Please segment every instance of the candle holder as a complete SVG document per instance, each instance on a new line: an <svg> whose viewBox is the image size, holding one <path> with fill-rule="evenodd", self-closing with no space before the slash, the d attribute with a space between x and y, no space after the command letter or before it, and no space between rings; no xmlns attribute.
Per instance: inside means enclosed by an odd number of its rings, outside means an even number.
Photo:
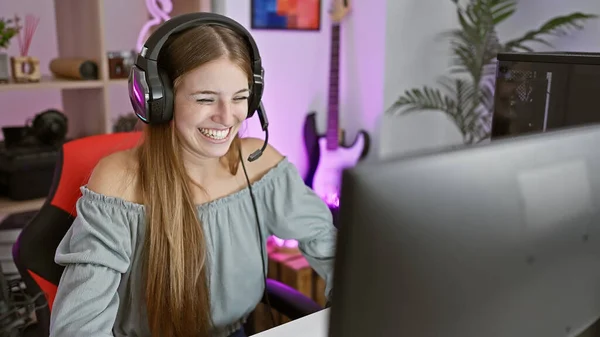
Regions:
<svg viewBox="0 0 600 337"><path fill-rule="evenodd" d="M38 82L41 80L41 76L39 63L39 59L31 56L19 56L15 57L11 57L11 67L13 78L15 82L20 83Z"/></svg>

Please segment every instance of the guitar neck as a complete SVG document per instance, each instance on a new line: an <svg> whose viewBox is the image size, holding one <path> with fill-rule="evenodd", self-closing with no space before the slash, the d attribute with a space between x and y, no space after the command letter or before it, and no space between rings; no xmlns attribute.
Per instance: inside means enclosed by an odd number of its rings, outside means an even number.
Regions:
<svg viewBox="0 0 600 337"><path fill-rule="evenodd" d="M340 26L338 23L334 23L331 28L331 39L330 62L329 87L328 92L327 128L326 135L328 149L333 150L337 149L339 142L339 72L340 30Z"/></svg>

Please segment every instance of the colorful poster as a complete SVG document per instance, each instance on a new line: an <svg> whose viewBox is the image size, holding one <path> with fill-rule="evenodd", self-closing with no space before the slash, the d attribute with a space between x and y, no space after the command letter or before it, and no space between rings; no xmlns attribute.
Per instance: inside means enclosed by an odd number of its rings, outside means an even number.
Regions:
<svg viewBox="0 0 600 337"><path fill-rule="evenodd" d="M251 25L252 29L300 30L319 30L321 18L321 0L251 0Z"/></svg>

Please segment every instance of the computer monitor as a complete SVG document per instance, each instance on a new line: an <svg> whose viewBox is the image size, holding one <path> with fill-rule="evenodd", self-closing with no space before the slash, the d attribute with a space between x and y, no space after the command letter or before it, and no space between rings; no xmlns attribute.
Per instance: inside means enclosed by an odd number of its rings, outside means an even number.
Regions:
<svg viewBox="0 0 600 337"><path fill-rule="evenodd" d="M517 136L525 134L543 132L562 128L600 123L600 110L598 102L598 92L600 92L600 53L582 52L554 52L502 52L497 55L496 81L494 98L495 102L492 120L491 139Z"/></svg>
<svg viewBox="0 0 600 337"><path fill-rule="evenodd" d="M431 337L555 337L576 336L600 317L600 126L582 127L506 139L444 152L423 154L375 163L365 163L343 172L340 229L337 246L329 337L390 336Z"/></svg>

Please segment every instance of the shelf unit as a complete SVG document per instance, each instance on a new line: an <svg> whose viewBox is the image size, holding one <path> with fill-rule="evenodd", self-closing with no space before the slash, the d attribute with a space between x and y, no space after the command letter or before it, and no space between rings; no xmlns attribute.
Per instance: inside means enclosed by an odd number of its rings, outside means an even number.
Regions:
<svg viewBox="0 0 600 337"><path fill-rule="evenodd" d="M52 76L44 76L39 83L12 83L0 84L0 92L49 89L54 90L60 90L63 112L69 119L69 138L75 138L112 132L112 126L110 106L109 88L116 85L127 91L127 79L110 79L108 68L106 25L110 23L105 11L105 0L54 0L58 57L82 57L94 60L98 63L99 79L95 80L76 80L56 78ZM211 11L211 0L172 0L173 4L172 16L190 12ZM0 198L0 214L4 214L39 209L43 203L43 199L24 201L12 201L5 198ZM141 11L146 11L145 2L138 0Z"/></svg>

